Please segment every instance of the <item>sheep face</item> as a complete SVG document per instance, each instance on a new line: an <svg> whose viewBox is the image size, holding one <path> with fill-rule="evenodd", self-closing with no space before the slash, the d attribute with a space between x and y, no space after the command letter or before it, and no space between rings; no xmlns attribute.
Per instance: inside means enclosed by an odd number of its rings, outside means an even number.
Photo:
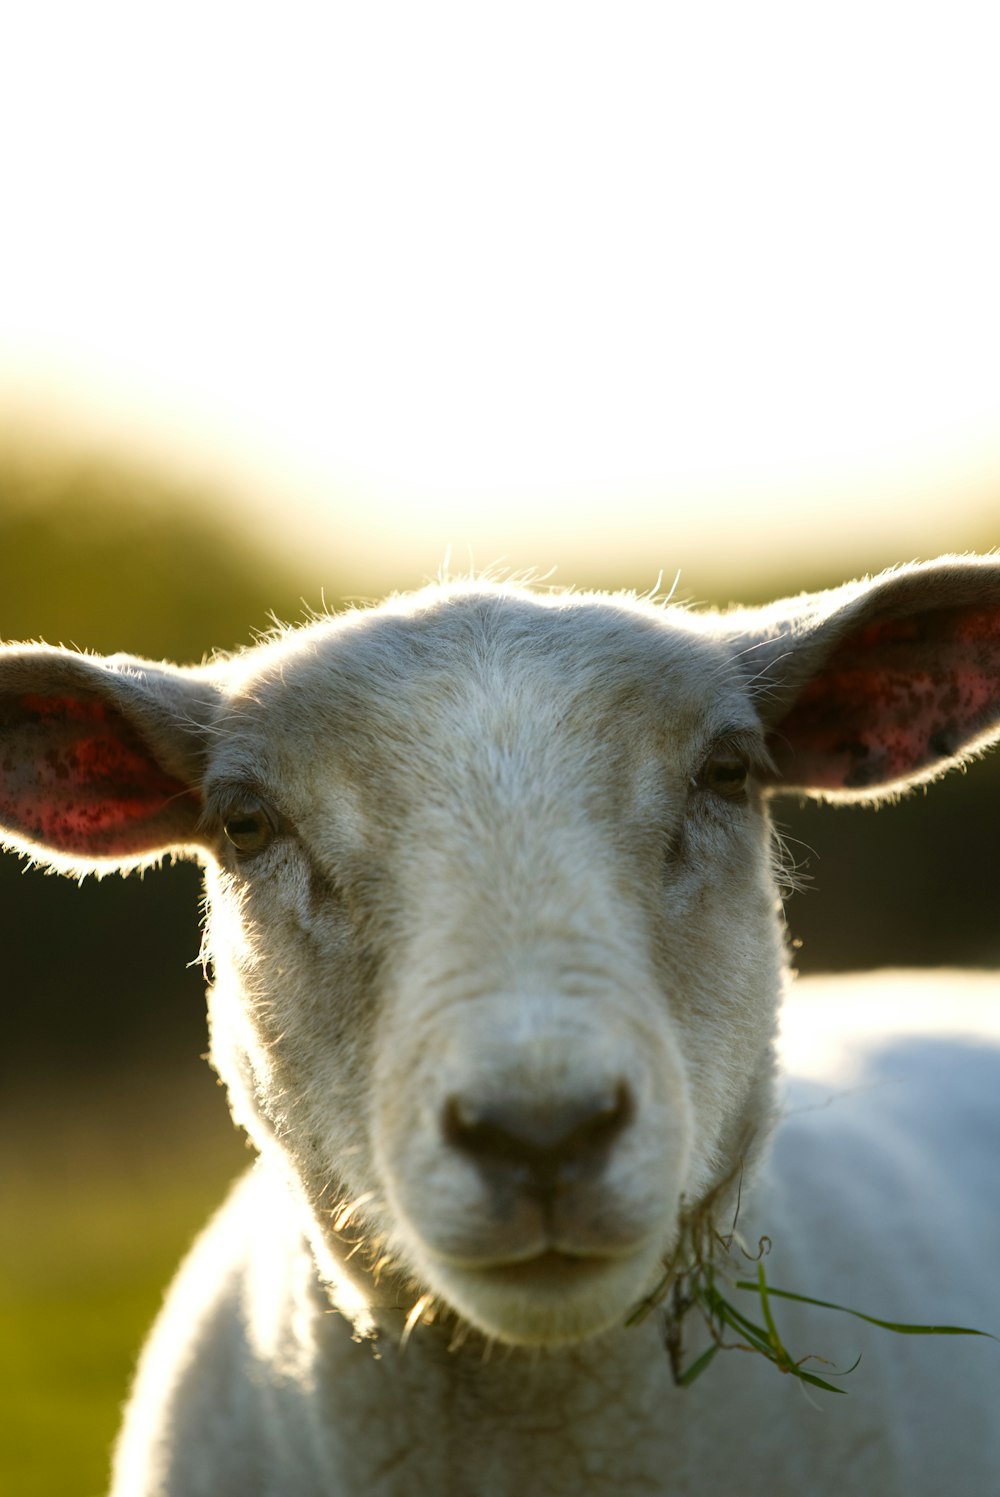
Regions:
<svg viewBox="0 0 1000 1497"><path fill-rule="evenodd" d="M74 873L140 864L171 850L206 862L216 983L210 1002L213 1056L239 1120L299 1193L319 1269L344 1304L351 1274L376 1315L433 1301L489 1335L529 1346L583 1338L620 1319L651 1284L677 1236L680 1218L738 1173L771 1121L771 1045L782 971L763 795L783 788L833 799L878 799L930 778L1000 737L1000 568L994 558L949 558L754 611L701 616L618 598L541 597L506 587L451 587L293 632L238 657L193 670L29 646L0 650L0 836L18 850Z"/></svg>
<svg viewBox="0 0 1000 1497"><path fill-rule="evenodd" d="M312 1213L314 1245L331 1281L353 1270L367 1295L406 1305L425 1293L487 1334L520 1344L547 1344L585 1336L621 1319L654 1280L677 1235L679 1214L737 1168L767 1116L780 959L765 816L745 772L765 756L760 725L744 680L723 646L626 606L459 593L430 605L314 627L247 657L216 730L205 790L208 817L223 833L209 883L216 984L211 1001L213 1060L232 1091L236 1113L265 1151L278 1151Z"/></svg>

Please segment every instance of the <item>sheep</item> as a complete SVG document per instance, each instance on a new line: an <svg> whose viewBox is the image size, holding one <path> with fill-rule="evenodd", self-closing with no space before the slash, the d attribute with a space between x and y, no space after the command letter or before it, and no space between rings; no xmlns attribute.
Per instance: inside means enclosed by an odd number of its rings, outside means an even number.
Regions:
<svg viewBox="0 0 1000 1497"><path fill-rule="evenodd" d="M795 1360L851 1396L834 1398L741 1351L723 1350L688 1387L676 1378L715 1343L695 1312L682 1321L664 1266L686 1273L696 1233L719 1248L719 1283L753 1276L764 1252L768 1282L891 1319L948 1320L1000 1332L991 1286L999 1249L1000 1021L990 980L897 977L877 1000L866 986L789 997L783 1039L778 1014L788 981L768 802L780 792L875 803L940 774L1000 736L1000 559L947 557L757 610L698 612L624 595L559 593L494 582L443 583L370 609L319 619L193 669L27 644L0 651L0 822L6 847L77 877L189 855L206 866L211 1060L258 1158L188 1255L143 1353L114 1460L113 1497L325 1497L536 1494L876 1494L998 1491L1000 1349L987 1339L918 1342L790 1302L770 1301ZM782 1044L800 1079L778 1085Z"/></svg>

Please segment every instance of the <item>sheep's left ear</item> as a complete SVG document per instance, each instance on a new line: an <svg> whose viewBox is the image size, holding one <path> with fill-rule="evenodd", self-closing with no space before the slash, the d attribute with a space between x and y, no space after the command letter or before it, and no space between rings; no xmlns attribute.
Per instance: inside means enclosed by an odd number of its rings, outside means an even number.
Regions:
<svg viewBox="0 0 1000 1497"><path fill-rule="evenodd" d="M78 873L136 866L169 852L199 852L202 843L200 786L210 725L218 708L219 692L206 674L121 656L105 659L42 646L0 648L0 842L60 870Z"/></svg>
<svg viewBox="0 0 1000 1497"><path fill-rule="evenodd" d="M748 673L768 734L775 770L771 788L831 799L876 799L933 777L1000 737L1000 561L994 558L952 558L906 567L870 580L776 604L740 621L741 664Z"/></svg>

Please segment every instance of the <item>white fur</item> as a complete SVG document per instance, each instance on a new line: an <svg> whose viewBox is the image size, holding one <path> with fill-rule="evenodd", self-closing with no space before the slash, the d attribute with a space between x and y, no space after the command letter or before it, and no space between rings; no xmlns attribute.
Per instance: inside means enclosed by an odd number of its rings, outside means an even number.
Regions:
<svg viewBox="0 0 1000 1497"><path fill-rule="evenodd" d="M851 1366L846 1398L813 1393L741 1350L722 1354L690 1389L674 1387L658 1311L625 1328L677 1242L679 1214L717 1191L716 1222L752 1244L767 1234L771 1282L888 1318L966 1323L997 1332L1000 1008L990 979L897 977L874 1006L866 988L802 984L785 1010L783 1046L801 1080L776 1094L774 1061L784 964L765 800L708 789L703 767L715 744L737 743L766 781L765 731L846 630L833 603L790 605L753 625L618 599L535 596L513 588L456 586L314 625L197 672L105 669L58 651L28 663L107 695L207 808L200 822L162 838L206 861L209 905L211 1059L260 1155L183 1266L143 1356L116 1458L113 1497L296 1497L440 1494L880 1494L996 1490L1000 1348L990 1341L900 1339L828 1312L776 1305L789 1348ZM580 1114L586 1140L547 1195L496 1132L564 1137ZM870 586L949 599L959 571L1000 597L997 566L954 562ZM273 810L276 833L250 856L229 848L220 827L247 808L250 790ZM12 828L10 843L76 867L97 862ZM844 618L859 608L857 590L838 595ZM773 1153L761 1163L777 1115L785 1114Z"/></svg>

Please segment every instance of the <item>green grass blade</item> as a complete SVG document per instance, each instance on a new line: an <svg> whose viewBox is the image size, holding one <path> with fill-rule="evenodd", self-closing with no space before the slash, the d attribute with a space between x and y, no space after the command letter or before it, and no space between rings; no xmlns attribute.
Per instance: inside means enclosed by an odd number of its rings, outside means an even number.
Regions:
<svg viewBox="0 0 1000 1497"><path fill-rule="evenodd" d="M814 1374L806 1372L794 1365L787 1370L802 1381L817 1387L825 1391L831 1392L846 1396L846 1389L836 1386Z"/></svg>
<svg viewBox="0 0 1000 1497"><path fill-rule="evenodd" d="M824 1390L844 1395L847 1390L837 1387L815 1374L803 1371L784 1346L775 1328L773 1333L775 1340L771 1339L771 1331L755 1324L737 1310L716 1291L712 1290L712 1307L716 1318L743 1337L750 1345L751 1349L757 1351L781 1371ZM759 1286L753 1283L752 1288L759 1291Z"/></svg>
<svg viewBox="0 0 1000 1497"><path fill-rule="evenodd" d="M803 1371L801 1364L794 1359L784 1345L779 1334L768 1303L770 1288L767 1282L763 1260L758 1265L758 1292L771 1346L773 1350L773 1361L780 1370L793 1375L801 1380L824 1390L844 1394L845 1390L834 1385L815 1374Z"/></svg>
<svg viewBox="0 0 1000 1497"><path fill-rule="evenodd" d="M719 1343L714 1343L695 1360L680 1376L677 1380L677 1385L683 1387L689 1387L707 1367L721 1349Z"/></svg>
<svg viewBox="0 0 1000 1497"><path fill-rule="evenodd" d="M673 1259L655 1286L637 1305L624 1322L626 1327L631 1327L640 1323L662 1302L673 1283L677 1281L680 1274Z"/></svg>
<svg viewBox="0 0 1000 1497"><path fill-rule="evenodd" d="M925 1335L967 1335L980 1336L996 1340L1000 1338L982 1330L948 1325L927 1325L886 1321L835 1303L779 1289L768 1284L767 1293L784 1299L844 1313L884 1329L900 1334ZM735 1288L760 1294L760 1285L752 1281L737 1280Z"/></svg>
<svg viewBox="0 0 1000 1497"><path fill-rule="evenodd" d="M773 1355L770 1346L766 1329L757 1325L742 1314L716 1290L704 1288L698 1290L698 1296L714 1318L751 1342L755 1349L760 1351L770 1359Z"/></svg>
<svg viewBox="0 0 1000 1497"><path fill-rule="evenodd" d="M768 1288L763 1261L759 1261L758 1266L758 1292L763 1316L767 1329L769 1342L777 1355L782 1358L791 1361L782 1343L773 1318L768 1301Z"/></svg>

